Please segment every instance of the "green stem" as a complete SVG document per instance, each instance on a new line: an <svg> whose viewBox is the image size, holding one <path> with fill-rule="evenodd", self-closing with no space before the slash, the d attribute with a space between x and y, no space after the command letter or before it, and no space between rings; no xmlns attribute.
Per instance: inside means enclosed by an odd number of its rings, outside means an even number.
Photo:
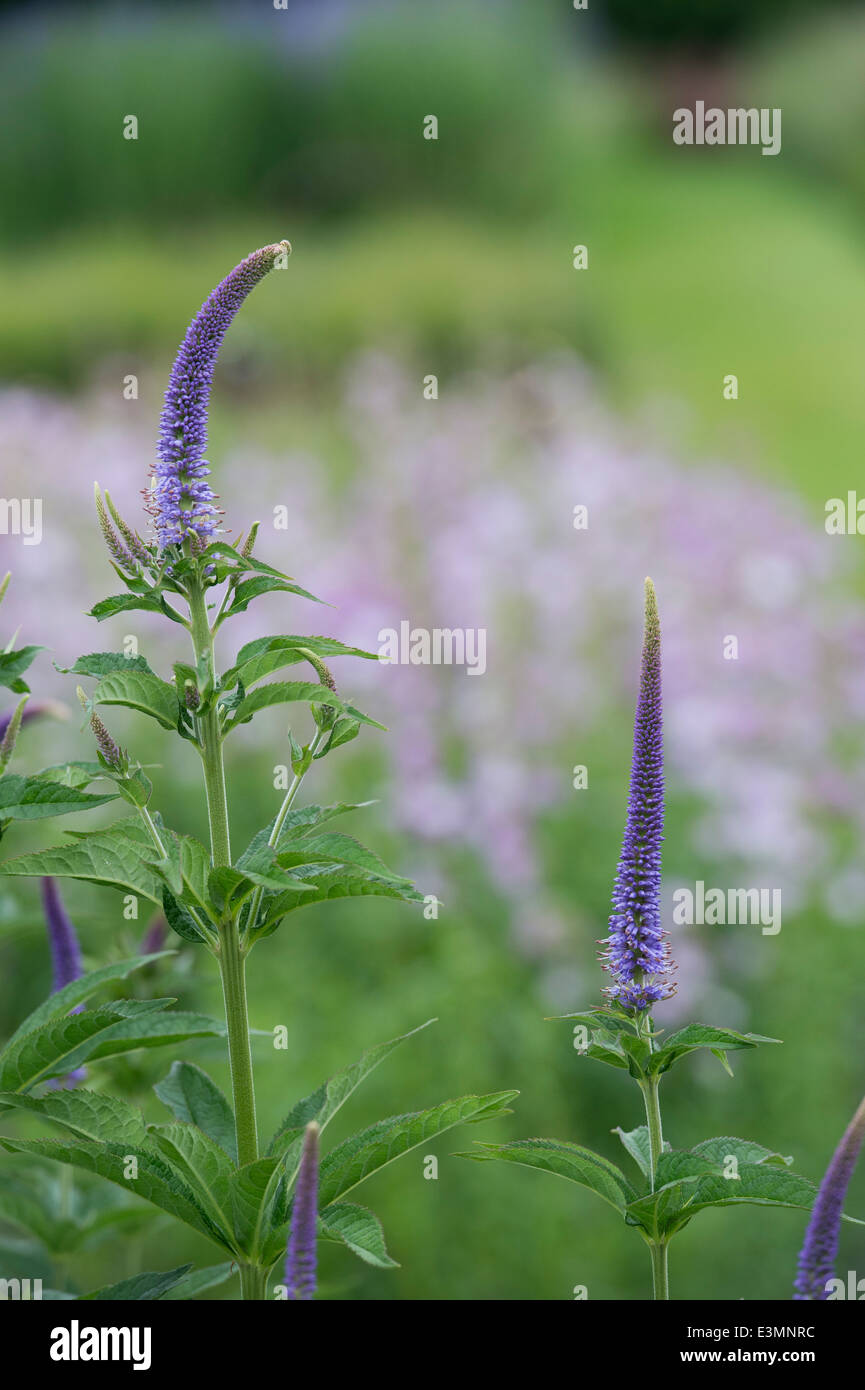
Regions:
<svg viewBox="0 0 865 1390"><path fill-rule="evenodd" d="M259 1155L245 977L245 956L235 922L229 915L219 926L218 954L225 1006L238 1158L241 1166L255 1161ZM212 864L216 868L231 866L231 859L222 740L217 710L213 707L197 720L209 816ZM209 624L204 592L197 578L190 582L188 590L192 638L197 663L203 663L211 677L215 677L212 633ZM241 1271L242 1298L257 1299L263 1297L264 1272L253 1266L242 1266Z"/></svg>
<svg viewBox="0 0 865 1390"><path fill-rule="evenodd" d="M652 1264L654 1300L669 1300L668 1264L667 1257L668 1246L666 1241L650 1241L650 1248Z"/></svg>
<svg viewBox="0 0 865 1390"><path fill-rule="evenodd" d="M663 1137L659 1098L660 1076L654 1074L643 1078L640 1083L644 1100L650 1150L649 1182L651 1191L655 1192L659 1161L663 1150ZM652 1263L654 1298L658 1300L669 1300L667 1241L657 1237L649 1241ZM653 1046L651 1018L647 1018L645 1036L651 1052Z"/></svg>
<svg viewBox="0 0 865 1390"><path fill-rule="evenodd" d="M659 1099L659 1077L653 1076L640 1083L644 1098L650 1149L650 1168L649 1177L651 1188L654 1192L659 1159L663 1149L663 1140Z"/></svg>
<svg viewBox="0 0 865 1390"><path fill-rule="evenodd" d="M262 1301L266 1296L267 1272L263 1267L253 1265L240 1265L240 1272L242 1299L247 1300L253 1300Z"/></svg>
<svg viewBox="0 0 865 1390"><path fill-rule="evenodd" d="M258 1143L253 1075L250 1045L245 977L245 957L241 947L235 922L231 920L219 927L219 959L226 1015L239 1166L254 1162L258 1156Z"/></svg>
<svg viewBox="0 0 865 1390"><path fill-rule="evenodd" d="M295 774L275 820L273 828L267 842L271 848L276 846L287 815L296 797L308 769L308 765L303 771ZM247 920L247 937L255 926L257 919L264 890L258 887L253 895ZM327 734L326 733L317 727L309 748L309 764Z"/></svg>

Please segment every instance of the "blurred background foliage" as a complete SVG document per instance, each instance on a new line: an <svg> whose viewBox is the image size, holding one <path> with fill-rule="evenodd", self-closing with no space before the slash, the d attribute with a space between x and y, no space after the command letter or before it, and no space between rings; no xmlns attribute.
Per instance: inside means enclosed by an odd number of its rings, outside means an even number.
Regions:
<svg viewBox="0 0 865 1390"><path fill-rule="evenodd" d="M817 1178L863 1089L861 805L865 765L857 734L865 708L862 574L855 543L824 536L823 502L856 486L863 428L865 14L861 5L592 3L580 13L567 0L423 5L296 0L281 12L260 4L0 7L0 355L4 496L23 469L45 498L46 538L30 550L3 536L4 563L18 575L2 615L65 665L72 636L97 649L129 628L88 632L80 612L109 588L86 508L95 471L133 506L176 342L207 290L246 252L286 234L295 246L287 280L259 291L231 332L218 378L211 454L235 529L286 500L293 525L271 556L358 618L349 640L374 641L351 599L373 577L414 615L436 590L436 515L422 517L425 487L460 508L464 551L484 553L484 510L521 496L506 480L513 450L524 463L553 397L521 403L521 372L565 358L589 375L586 415L561 430L555 504L615 477L627 525L609 503L610 543L575 577L542 561L582 540L542 541L546 477L527 472L539 539L517 574L505 538L480 612L506 611L507 682L529 692L499 735L531 812L532 881L516 890L496 864L511 854L492 818L480 846L452 830L422 838L401 802L432 797L442 770L364 738L345 752L331 795L380 798L371 838L390 861L446 885L441 919L429 924L397 904L340 903L303 914L251 958L253 1025L289 1028L287 1053L257 1040L262 1128L271 1129L293 1101L372 1044L439 1016L367 1082L340 1128L472 1090L520 1087L519 1111L500 1133L569 1136L616 1157L611 1126L640 1123L631 1084L575 1058L567 1028L543 1017L594 1000L593 940L602 935L622 827L639 607L629 568L679 555L667 604L674 634L684 607L696 665L701 631L727 633L729 573L780 546L791 580L752 642L757 677L722 707L747 722L759 692L791 722L791 742L761 762L749 880L726 840L694 836L707 802L734 820L743 794L724 768L730 730L708 701L725 676L709 662L701 689L705 766L673 765L667 856L681 880L764 883L790 849L804 873L777 939L742 928L696 944L702 964L683 978L684 1005L786 1040L784 1047L738 1058L734 1083L714 1064L680 1068L664 1097L667 1132L682 1147L710 1134L739 1133L796 1156L798 1170ZM649 1271L632 1234L583 1194L536 1174L450 1161L442 1144L439 1181L426 1183L414 1156L369 1186L400 1270L382 1274L325 1249L323 1295L368 1299L567 1298L578 1283L594 1298L646 1297ZM676 1242L673 1291L693 1298L787 1298L803 1224L800 1214L742 1211L706 1214ZM9 1230L3 1263L84 1288L214 1253L170 1225L107 1239L59 1272ZM0 893L0 1030L6 1034L46 991L51 973L34 890ZM783 107L783 152L675 149L670 113L701 95L719 104ZM434 442L390 404L379 412L382 445L356 431L384 369L357 367L377 352L400 365L403 397L432 372L465 443L436 460ZM504 669L491 664L478 709L453 731L454 672L425 672L438 734L431 755L483 817L501 788L460 765ZM239 743L230 766L237 844L272 814L271 767L284 759L284 729L275 718ZM74 884L66 894L91 964L133 950L146 924L123 921L118 898ZM596 617L567 670L574 719L550 718L542 757L528 726L563 669L570 608ZM173 824L204 833L192 761L155 772L156 798ZM220 1008L207 965L186 949L151 984L196 1008ZM88 751L75 723L31 725L21 742L18 770ZM413 482L411 535L429 549L426 579L398 557L400 482L377 462L390 448ZM521 656L519 582L563 590L544 640ZM363 690L372 714L381 688L395 745L417 718L414 691L375 667ZM150 1059L103 1067L91 1080L132 1090L155 1120L161 1108L149 1090L171 1061ZM794 846L785 810L795 790L814 837ZM256 630L300 630L308 615L269 608ZM34 671L34 691L70 699L45 657ZM226 1081L220 1052L202 1044L186 1054ZM819 683L826 724L795 723ZM862 1265L865 1243L846 1232L841 1267ZM508 419L488 473L479 464L498 418ZM590 792L568 793L573 763L590 764ZM472 406L487 381L518 383L483 407ZM582 667L591 668L601 699L583 711ZM797 735L813 756L792 790ZM122 402L122 377L139 375L139 400ZM574 244L589 246L589 272L571 269ZM725 373L739 375L740 400L722 400ZM865 1214L865 1176L858 1177L850 1208ZM126 114L138 116L138 141L121 138ZM439 117L438 141L421 138L428 113ZM431 623L456 623L444 598ZM38 843L18 830L7 853Z"/></svg>

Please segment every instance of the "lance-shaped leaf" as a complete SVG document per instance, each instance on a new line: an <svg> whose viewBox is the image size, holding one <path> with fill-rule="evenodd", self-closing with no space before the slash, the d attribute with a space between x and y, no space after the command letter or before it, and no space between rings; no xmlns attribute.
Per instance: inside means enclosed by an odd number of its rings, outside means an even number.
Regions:
<svg viewBox="0 0 865 1390"><path fill-rule="evenodd" d="M811 1210L816 1188L807 1180L773 1164L738 1164L736 1174L728 1177L708 1176L673 1181L651 1193L630 1203L626 1215L630 1221L641 1226L653 1235L670 1236L687 1224L696 1213L706 1208L746 1204L752 1205L788 1207Z"/></svg>
<svg viewBox="0 0 865 1390"><path fill-rule="evenodd" d="M185 1061L175 1061L166 1077L154 1086L155 1093L179 1120L197 1126L227 1153L236 1164L237 1158L234 1115L227 1098L213 1080L200 1067Z"/></svg>
<svg viewBox="0 0 865 1390"><path fill-rule="evenodd" d="M692 1153L701 1154L711 1159L721 1168L728 1163L731 1157L738 1163L759 1164L769 1164L789 1167L793 1161L792 1156L785 1156L754 1141L745 1140L730 1136L719 1136L702 1141L693 1147Z"/></svg>
<svg viewBox="0 0 865 1390"><path fill-rule="evenodd" d="M682 1057L701 1048L707 1048L717 1055L722 1056L729 1050L752 1049L763 1043L779 1044L780 1040L753 1033L744 1034L734 1030L698 1024L690 1024L663 1039L649 1062L649 1071L654 1074L663 1073Z"/></svg>
<svg viewBox="0 0 865 1390"><path fill-rule="evenodd" d="M118 705L132 708L153 718L165 729L176 729L180 708L174 688L151 672L136 670L127 671L114 671L101 679L94 692L92 699L94 705Z"/></svg>
<svg viewBox="0 0 865 1390"><path fill-rule="evenodd" d="M53 1076L66 1074L79 1066L116 1027L133 1024L143 1028L146 1024L141 1016L163 1007L165 1001L118 1001L101 1007L54 1020L20 1037L7 1046L0 1059L0 1091L23 1091Z"/></svg>
<svg viewBox="0 0 865 1390"><path fill-rule="evenodd" d="M509 1104L519 1093L514 1090L478 1096L467 1096L448 1101L426 1110L385 1119L346 1140L326 1156L321 1163L319 1181L319 1206L322 1211L376 1172L407 1152L460 1124L478 1122L510 1114Z"/></svg>
<svg viewBox="0 0 865 1390"><path fill-rule="evenodd" d="M375 853L351 836L335 832L316 835L306 835L291 841L277 854L280 866L290 869L301 877L299 871L304 865L332 863L361 869L380 879L390 880L403 887L411 888L410 881L390 870Z"/></svg>
<svg viewBox="0 0 865 1390"><path fill-rule="evenodd" d="M249 1260L270 1265L285 1247L284 1229L275 1230L274 1213L284 1188L282 1164L277 1156L266 1156L238 1169L232 1177L230 1197L236 1245ZM284 1203L280 1203L280 1215L282 1219Z"/></svg>
<svg viewBox="0 0 865 1390"><path fill-rule="evenodd" d="M245 695L236 708L229 729L252 719L255 714L263 709L282 704L299 702L314 705L326 705L363 723L383 730L384 726L343 701L326 686L314 682L295 681L291 682L277 682L258 687Z"/></svg>
<svg viewBox="0 0 865 1390"><path fill-rule="evenodd" d="M85 788L95 780L105 777L105 770L100 763L90 760L75 760L64 763L56 764L40 770L34 777L41 780L68 787Z"/></svg>
<svg viewBox="0 0 865 1390"><path fill-rule="evenodd" d="M109 829L73 838L74 842L8 859L0 863L0 874L10 876L44 876L80 879L145 897L158 906L162 905L162 881L143 856L144 848L136 827L131 828L129 821L122 821Z"/></svg>
<svg viewBox="0 0 865 1390"><path fill-rule="evenodd" d="M221 1233L197 1202L191 1191L159 1154L150 1148L79 1140L25 1139L1 1137L0 1144L10 1152L28 1154L57 1161L97 1175L116 1184L128 1193L137 1195L224 1247L225 1243Z"/></svg>
<svg viewBox="0 0 865 1390"><path fill-rule="evenodd" d="M260 574L253 578L241 581L235 588L232 601L224 616L229 617L245 611L250 603L256 598L268 592L279 592L290 593L318 603L324 602L300 586L274 574Z"/></svg>
<svg viewBox="0 0 865 1390"><path fill-rule="evenodd" d="M637 1164L644 1177L649 1178L651 1171L651 1160L650 1139L648 1129L645 1125L627 1132L618 1127L613 1130L618 1136L627 1151Z"/></svg>
<svg viewBox="0 0 865 1390"><path fill-rule="evenodd" d="M189 1263L169 1271L159 1272L142 1272L122 1281L79 1296L81 1301L155 1301L163 1298L168 1291L182 1284L192 1267Z"/></svg>
<svg viewBox="0 0 865 1390"><path fill-rule="evenodd" d="M377 655L355 647L348 646L334 639L317 636L307 637L291 635L258 639L245 645L238 654L236 662L222 677L221 686L226 691L239 683L248 688L261 679L284 667L300 663L307 659L305 653L310 652L323 659L344 655L377 660Z"/></svg>
<svg viewBox="0 0 865 1390"><path fill-rule="evenodd" d="M214 1037L225 1038L226 1028L224 1021L189 1011L169 1010L116 1023L86 1054L93 1061L131 1051L174 1045L197 1038ZM161 1005L169 1001L156 1001Z"/></svg>
<svg viewBox="0 0 865 1390"><path fill-rule="evenodd" d="M55 663L56 669L63 674L76 674L99 679L115 672L136 671L155 675L145 658L139 655L127 655L116 652L98 652L80 656L70 668L63 668Z"/></svg>
<svg viewBox="0 0 865 1390"><path fill-rule="evenodd" d="M165 1301L191 1300L204 1292L225 1282L239 1271L236 1262L228 1261L220 1264L190 1271L175 1284L162 1296Z"/></svg>
<svg viewBox="0 0 865 1390"><path fill-rule="evenodd" d="M139 1145L146 1141L147 1129L142 1113L122 1099L80 1088L69 1090L55 1090L38 1097L10 1092L0 1093L0 1105L11 1106L30 1112L58 1124L78 1137L86 1140L111 1141L122 1144Z"/></svg>
<svg viewBox="0 0 865 1390"><path fill-rule="evenodd" d="M152 1128L150 1135L150 1141L190 1190L199 1205L222 1233L225 1245L233 1246L232 1184L236 1169L227 1153L205 1133L194 1125L185 1122Z"/></svg>
<svg viewBox="0 0 865 1390"><path fill-rule="evenodd" d="M161 594L153 589L142 593L130 593L119 595L113 595L95 604L88 615L101 622L118 614L136 610L140 610L161 612L175 621L183 623L182 617L166 602Z"/></svg>
<svg viewBox="0 0 865 1390"><path fill-rule="evenodd" d="M338 816L374 805L374 800L358 803L336 803L325 806L314 804L290 810L286 815L274 848L278 851L285 849L289 842L306 835L309 831ZM236 863L241 869L261 851L270 847L269 843L275 827L275 818L269 825L258 831Z"/></svg>
<svg viewBox="0 0 865 1390"><path fill-rule="evenodd" d="M0 685L18 694L27 693L29 688L22 678L23 674L30 666L38 653L44 649L42 646L29 645L16 650L6 651L0 651Z"/></svg>
<svg viewBox="0 0 865 1390"><path fill-rule="evenodd" d="M380 1268L395 1268L399 1265L388 1253L381 1223L375 1214L366 1208L350 1203L335 1203L325 1209L318 1219L318 1234L324 1238L344 1244L364 1262Z"/></svg>
<svg viewBox="0 0 865 1390"><path fill-rule="evenodd" d="M17 775L0 776L0 822L11 820L37 820L90 809L116 799L117 793L91 794L70 785L48 781L41 777L25 777Z"/></svg>
<svg viewBox="0 0 865 1390"><path fill-rule="evenodd" d="M314 1091L293 1106L278 1127L268 1147L268 1153L278 1155L286 1152L303 1134L307 1125L314 1120L322 1131L364 1080L401 1044L428 1027L437 1020L431 1019L411 1031L367 1050L358 1061L338 1072ZM296 1165L290 1176L294 1176Z"/></svg>
<svg viewBox="0 0 865 1390"><path fill-rule="evenodd" d="M133 972L155 961L173 954L170 950L125 959L89 972L48 996L22 1023L9 1040L8 1046L52 1020L66 1014L89 998L105 984L127 978ZM0 1061L5 1053L4 1049L0 1053Z"/></svg>
<svg viewBox="0 0 865 1390"><path fill-rule="evenodd" d="M478 1143L476 1149L456 1155L478 1161L496 1159L546 1171L569 1180L594 1192L622 1213L635 1196L633 1189L619 1168L602 1156L581 1146L565 1141L536 1138L501 1144Z"/></svg>

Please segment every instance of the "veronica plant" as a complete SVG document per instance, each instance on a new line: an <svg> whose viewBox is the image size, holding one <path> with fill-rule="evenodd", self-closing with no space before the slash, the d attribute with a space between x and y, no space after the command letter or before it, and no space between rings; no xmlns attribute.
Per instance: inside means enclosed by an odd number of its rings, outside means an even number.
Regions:
<svg viewBox="0 0 865 1390"><path fill-rule="evenodd" d="M609 1204L643 1238L650 1252L655 1299L669 1298L668 1253L671 1240L703 1209L742 1204L811 1209L816 1194L812 1183L788 1170L792 1160L756 1142L727 1136L709 1138L688 1149L673 1148L663 1135L659 1091L661 1080L683 1057L707 1048L731 1074L726 1054L778 1040L696 1022L668 1033L654 1021L654 1009L672 994L674 966L661 920L660 889L664 807L661 641L655 589L648 578L645 585L645 623L626 828L613 891L608 937L601 943L600 961L610 977L604 1004L563 1016L573 1023L574 1045L579 1055L628 1073L642 1093L646 1124L615 1131L639 1174L633 1179L607 1158L570 1141L536 1138L501 1144L481 1144L460 1156L477 1160L500 1160L550 1172L591 1190Z"/></svg>
<svg viewBox="0 0 865 1390"><path fill-rule="evenodd" d="M7 1150L49 1158L97 1173L147 1200L212 1240L240 1270L243 1298L264 1298L270 1269L286 1255L295 1299L312 1296L316 1234L341 1243L371 1265L393 1266L376 1216L344 1198L371 1173L445 1129L503 1114L515 1091L464 1097L376 1123L318 1158L318 1136L365 1077L404 1039L398 1037L373 1049L291 1108L266 1145L260 1144L247 1007L246 964L250 952L305 906L338 898L371 895L413 903L424 901L416 889L355 839L332 830L329 823L357 805L298 805L299 791L311 769L366 729L383 727L349 702L327 665L335 657L375 659L373 654L323 636L276 635L247 642L226 669L218 666L214 643L223 626L265 592L316 602L294 579L255 557L256 524L236 546L224 539L205 455L209 396L219 346L244 298L272 269L285 267L290 247L284 241L259 249L239 264L205 301L181 344L167 388L149 505L154 534L143 536L121 517L109 495L96 490L97 518L122 590L91 609L98 622L135 609L158 613L188 635L192 652L165 681L142 656L102 651L81 656L67 671L96 685L79 693L94 740L95 758L0 781L0 829L8 823L118 802L127 813L108 827L73 833L64 844L5 860L1 873L73 878L112 887L153 902L182 940L212 957L221 975L225 1022L169 1009L174 1000L119 1000L71 1014L100 988L156 958L150 953L91 972L69 982L35 1011L0 1053L0 1108L23 1108L65 1128L65 1140L4 1138ZM240 854L232 849L223 749L228 738L264 708L303 704L311 713L311 734L305 743L289 733L291 780L281 804ZM156 1090L175 1122L151 1126L131 1104L93 1089L51 1090L46 1083L117 1053L207 1036L225 1038L230 1062L231 1100L196 1066L178 1059ZM118 743L99 710L126 706L174 735L201 759L210 845L169 824L153 803L153 788L142 763ZM185 1270L138 1275L134 1297L188 1296L191 1276ZM22 691L21 673L36 649L4 653L0 670L14 690ZM276 672L306 665L312 678L268 681Z"/></svg>

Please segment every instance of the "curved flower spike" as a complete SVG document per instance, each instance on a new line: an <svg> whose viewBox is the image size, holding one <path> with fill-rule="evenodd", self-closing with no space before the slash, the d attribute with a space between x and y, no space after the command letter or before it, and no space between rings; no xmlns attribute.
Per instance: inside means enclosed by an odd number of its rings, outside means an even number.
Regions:
<svg viewBox="0 0 865 1390"><path fill-rule="evenodd" d="M865 1135L865 1099L863 1099L829 1163L816 1197L799 1258L793 1298L799 1301L828 1300L828 1285L834 1275L834 1265L838 1250L844 1200Z"/></svg>
<svg viewBox="0 0 865 1390"><path fill-rule="evenodd" d="M189 538L193 545L206 546L216 529L219 513L214 504L216 498L207 480L209 467L204 455L207 443L207 415L212 381L218 353L226 332L244 299L266 274L290 254L290 243L284 241L258 249L240 263L211 293L188 328L172 368L161 417L161 428L153 490L149 497L160 549Z"/></svg>

